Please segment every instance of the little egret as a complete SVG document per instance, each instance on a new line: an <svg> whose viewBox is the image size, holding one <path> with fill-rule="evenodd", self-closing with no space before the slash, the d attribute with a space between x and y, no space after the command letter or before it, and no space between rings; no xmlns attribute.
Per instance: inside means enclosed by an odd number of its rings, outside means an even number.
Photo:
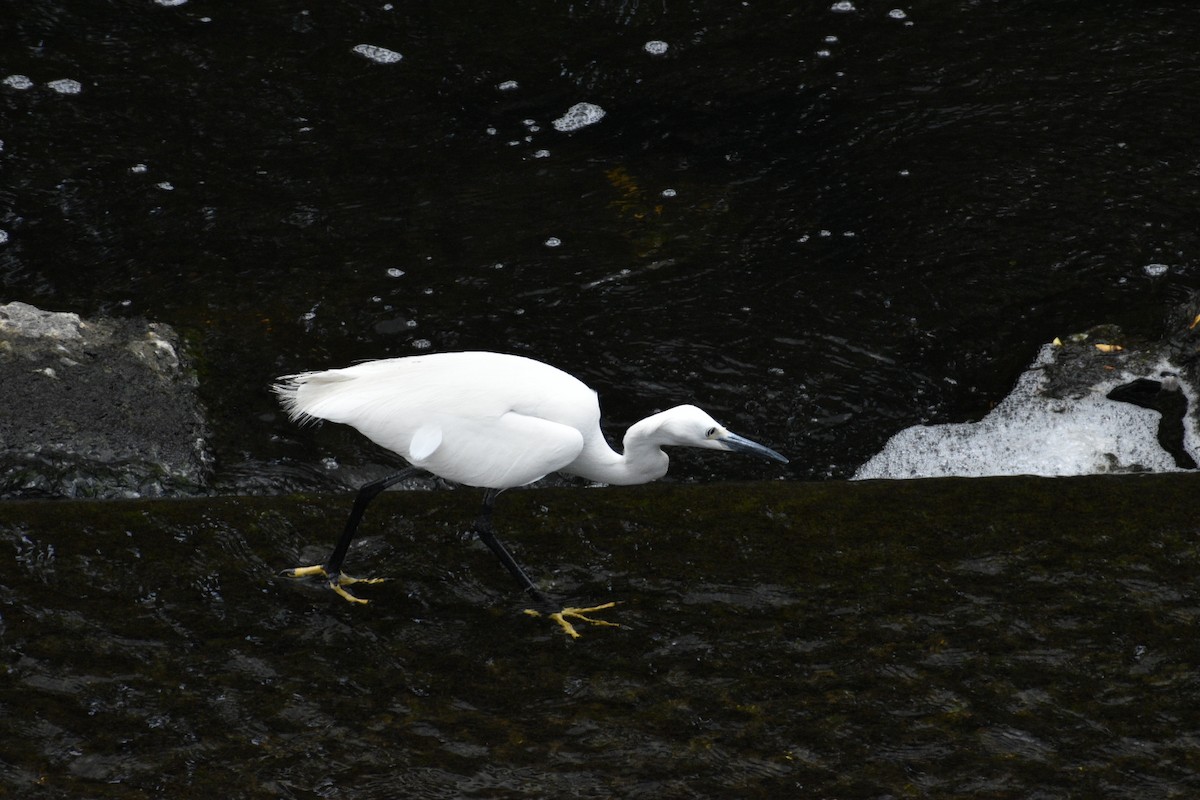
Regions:
<svg viewBox="0 0 1200 800"><path fill-rule="evenodd" d="M496 498L503 489L525 485L557 471L601 483L621 485L643 484L665 476L669 460L662 446L684 446L747 453L788 463L778 452L730 432L694 405L680 405L631 425L624 438L623 454L611 449L600 428L600 410L596 392L574 377L552 366L521 356L484 352L455 352L370 361L346 368L282 376L273 387L291 418L302 422L324 420L351 425L377 444L404 457L412 467L361 487L340 539L324 564L285 570L288 577L324 576L333 590L350 602L366 603L345 588L357 582L375 582L380 579L354 579L342 573L342 565L367 505L384 489L421 470L451 481L485 489L482 511L472 528L539 606L550 607L545 598L495 535L491 518ZM587 608L567 608L548 614L573 638L579 635L567 618L600 625L612 625L585 615L614 604Z"/></svg>

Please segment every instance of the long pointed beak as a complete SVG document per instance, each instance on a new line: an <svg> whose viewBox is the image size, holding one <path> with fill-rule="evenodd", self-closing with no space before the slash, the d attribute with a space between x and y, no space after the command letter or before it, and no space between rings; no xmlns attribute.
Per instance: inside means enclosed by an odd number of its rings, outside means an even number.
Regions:
<svg viewBox="0 0 1200 800"><path fill-rule="evenodd" d="M728 432L716 440L731 451L742 452L785 463L790 463L788 459L776 451L758 443L735 434Z"/></svg>

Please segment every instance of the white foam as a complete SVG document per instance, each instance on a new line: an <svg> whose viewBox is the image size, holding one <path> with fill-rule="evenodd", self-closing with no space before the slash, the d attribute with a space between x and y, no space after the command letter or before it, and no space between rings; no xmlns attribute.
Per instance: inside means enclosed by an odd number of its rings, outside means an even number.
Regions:
<svg viewBox="0 0 1200 800"><path fill-rule="evenodd" d="M669 45L667 42L659 40L652 40L645 43L643 46L644 51L648 54L658 56L663 55L669 50Z"/></svg>
<svg viewBox="0 0 1200 800"><path fill-rule="evenodd" d="M368 59L377 63L384 64L391 64L399 62L402 58L401 54L390 49L374 45L366 44L359 44L352 48L353 52L363 56Z"/></svg>
<svg viewBox="0 0 1200 800"><path fill-rule="evenodd" d="M2 82L5 85L18 90L26 90L33 87L34 83L29 77L21 74L13 74L4 78Z"/></svg>
<svg viewBox="0 0 1200 800"><path fill-rule="evenodd" d="M600 121L607 114L600 106L590 103L583 102L573 106L560 118L553 120L553 127L560 132L571 132L592 125Z"/></svg>
<svg viewBox="0 0 1200 800"><path fill-rule="evenodd" d="M81 92L82 88L81 82L71 79L65 78L50 81L45 85L52 90L62 94L77 94Z"/></svg>
<svg viewBox="0 0 1200 800"><path fill-rule="evenodd" d="M1042 367L1054 361L1056 347L1047 344L1010 394L979 422L910 427L895 434L882 450L859 469L852 479L903 478L958 476L969 477L1024 474L1054 476L1143 471L1179 471L1171 455L1160 446L1156 438L1160 415L1156 411L1107 399L1108 391L1139 376L1124 373L1114 374L1112 378L1089 388L1080 398L1050 398L1041 392L1045 379ZM1189 415L1190 422L1184 445L1195 455L1200 442L1195 426L1195 415ZM1170 364L1161 364L1162 370L1171 370Z"/></svg>

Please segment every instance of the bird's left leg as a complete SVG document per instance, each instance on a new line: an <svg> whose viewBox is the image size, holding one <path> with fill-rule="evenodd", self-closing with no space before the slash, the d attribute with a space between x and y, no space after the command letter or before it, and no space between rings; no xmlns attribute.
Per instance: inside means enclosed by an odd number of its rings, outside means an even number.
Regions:
<svg viewBox="0 0 1200 800"><path fill-rule="evenodd" d="M362 604L369 602L350 593L345 587L357 583L374 583L383 582L382 578L359 579L343 574L341 568L365 511L370 502L385 489L422 470L411 467L363 486L359 491L343 532L331 554L324 564L301 567L284 570L280 574L287 577L307 577L317 575L327 578L330 588L343 598L351 602Z"/></svg>
<svg viewBox="0 0 1200 800"><path fill-rule="evenodd" d="M487 545L536 603L546 610L525 609L526 614L535 617L546 616L560 626L564 633L574 639L581 637L569 619L605 627L620 627L618 624L590 618L586 614L615 607L616 603L612 602L587 608L565 607L558 610L548 610L555 608L539 590L507 549L496 536L492 519L495 502L500 490L488 489L485 494L481 512L473 527L477 536Z"/></svg>

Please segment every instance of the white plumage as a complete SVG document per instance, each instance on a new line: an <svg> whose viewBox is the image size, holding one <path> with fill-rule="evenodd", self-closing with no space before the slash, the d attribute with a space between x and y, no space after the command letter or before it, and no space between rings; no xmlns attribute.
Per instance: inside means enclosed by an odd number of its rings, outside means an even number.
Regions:
<svg viewBox="0 0 1200 800"><path fill-rule="evenodd" d="M368 362L346 368L285 376L273 387L291 417L300 421L325 420L351 425L378 444L405 457L414 467L362 486L338 543L326 563L283 571L290 577L324 576L333 590L351 602L364 602L345 588L364 581L345 576L340 569L367 506L378 493L419 469L459 483L486 488L482 512L473 529L536 602L546 606L546 599L495 535L490 517L498 491L529 483L557 471L611 484L638 484L658 479L667 472L669 460L661 447L675 445L743 451L787 463L779 453L727 431L699 408L684 404L644 419L629 428L620 454L611 449L600 428L600 409L595 391L567 373L526 357L483 352L463 352L415 356ZM578 634L567 618L607 625L586 615L609 604L586 609L567 608L547 614L574 638Z"/></svg>
<svg viewBox="0 0 1200 800"><path fill-rule="evenodd" d="M474 486L501 489L527 484L553 472L563 472L610 484L644 483L663 477L669 463L661 445L747 450L785 461L780 455L728 432L695 406L680 406L645 419L631 427L624 440L624 455L614 452L601 433L598 395L581 381L554 367L520 356L481 352L462 352L415 356L366 362L347 368L285 376L274 388L291 417L303 421L318 419L351 425L377 444L399 454L415 466L452 481Z"/></svg>

